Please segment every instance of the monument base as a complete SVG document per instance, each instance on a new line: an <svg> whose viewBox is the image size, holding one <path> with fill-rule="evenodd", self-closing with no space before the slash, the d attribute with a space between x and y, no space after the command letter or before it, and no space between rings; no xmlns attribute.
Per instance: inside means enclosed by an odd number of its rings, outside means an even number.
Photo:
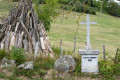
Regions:
<svg viewBox="0 0 120 80"><path fill-rule="evenodd" d="M79 53L81 54L81 70L82 68L81 72L92 73L98 73L99 72L98 61L98 57L99 51L98 50L88 49L89 50L85 49L79 49Z"/></svg>

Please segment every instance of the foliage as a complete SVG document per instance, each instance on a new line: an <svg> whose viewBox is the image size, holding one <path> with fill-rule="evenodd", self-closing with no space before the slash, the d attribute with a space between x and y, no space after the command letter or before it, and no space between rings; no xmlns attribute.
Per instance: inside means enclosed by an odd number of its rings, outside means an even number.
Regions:
<svg viewBox="0 0 120 80"><path fill-rule="evenodd" d="M75 75L80 76L82 75L81 70L81 57L79 56L74 58L76 63L75 74Z"/></svg>
<svg viewBox="0 0 120 80"><path fill-rule="evenodd" d="M11 1L16 2L20 1L22 0L13 0Z"/></svg>
<svg viewBox="0 0 120 80"><path fill-rule="evenodd" d="M5 73L0 72L2 73L0 73L0 78L6 78L6 77Z"/></svg>
<svg viewBox="0 0 120 80"><path fill-rule="evenodd" d="M52 49L54 53L55 56L58 57L60 56L60 48L58 47L53 46Z"/></svg>
<svg viewBox="0 0 120 80"><path fill-rule="evenodd" d="M73 6L75 4L77 0L59 0L57 1L61 4L63 4L67 5L71 3ZM93 1L91 0L78 0L80 4L81 3L84 4L85 2L86 5L93 6Z"/></svg>
<svg viewBox="0 0 120 80"><path fill-rule="evenodd" d="M120 61L120 49L119 47L118 52L116 56L117 56L115 63L118 63L119 65Z"/></svg>
<svg viewBox="0 0 120 80"><path fill-rule="evenodd" d="M7 73L2 73L1 71L0 76L0 80L2 78L4 80L20 80L22 79L18 79L13 75L9 76L5 74Z"/></svg>
<svg viewBox="0 0 120 80"><path fill-rule="evenodd" d="M113 69L112 65L113 67L113 62L106 60L107 61L101 60L99 63L100 71L100 75L103 75L101 76L105 78L106 79L110 79L114 77L112 76L113 74Z"/></svg>
<svg viewBox="0 0 120 80"><path fill-rule="evenodd" d="M93 3L94 4L94 8L96 8L98 12L99 10L100 12L100 10L102 6L101 7L102 3L100 1L96 1L94 0Z"/></svg>
<svg viewBox="0 0 120 80"><path fill-rule="evenodd" d="M103 79L110 79L114 80L114 75L120 75L120 63L119 65L120 61L120 60L117 60L117 63L113 61L113 60L109 55L109 58L105 60L100 60L99 63L100 73L100 77L101 75ZM118 56L119 58L120 53ZM107 53L107 55L108 55L108 54Z"/></svg>
<svg viewBox="0 0 120 80"><path fill-rule="evenodd" d="M35 75L35 71L33 70L23 70L16 68L15 67L14 74L14 75L18 76L22 76L20 75L25 76L29 78L33 78L31 77Z"/></svg>
<svg viewBox="0 0 120 80"><path fill-rule="evenodd" d="M118 5L118 4L114 2L110 2L110 4L109 2L105 9L107 13L109 13L111 15L120 17L120 5Z"/></svg>
<svg viewBox="0 0 120 80"><path fill-rule="evenodd" d="M46 73L46 71L42 70L38 69L40 70L37 70L37 71L39 75L40 76L44 76Z"/></svg>
<svg viewBox="0 0 120 80"><path fill-rule="evenodd" d="M59 0L57 1L61 4L65 4L66 5L71 1L69 0Z"/></svg>
<svg viewBox="0 0 120 80"><path fill-rule="evenodd" d="M42 21L43 22L46 30L49 31L50 29L50 27L52 20L53 17L57 16L58 13L57 10L58 3L57 5L57 0L45 0L45 4L40 4L40 6L37 2L36 5L35 7L34 7L38 14L38 16L41 22Z"/></svg>
<svg viewBox="0 0 120 80"><path fill-rule="evenodd" d="M0 59L1 61L4 57L9 58L9 54L4 50L0 50Z"/></svg>
<svg viewBox="0 0 120 80"><path fill-rule="evenodd" d="M13 47L11 51L11 59L15 60L17 65L21 64L25 62L25 56L23 55L24 51L23 48L16 49L18 48Z"/></svg>
<svg viewBox="0 0 120 80"><path fill-rule="evenodd" d="M35 62L34 69L36 71L40 69L44 69L47 70L55 68L54 67L55 60L49 57L41 57L37 58Z"/></svg>
<svg viewBox="0 0 120 80"><path fill-rule="evenodd" d="M73 2L72 1L69 1L66 3L64 4L64 0L63 0L63 2L61 1L58 2L61 3L65 5L61 5L61 8L66 9L66 10L71 10L76 12L85 12L85 13L93 14L94 15L97 13L94 11L94 9L92 9L90 6L91 6L91 4L89 4L89 1L85 2L85 4L84 4L84 1L80 0L80 2L77 2L75 0ZM88 5L85 6L85 4L88 4ZM72 3L71 3L72 2ZM64 7L65 6L65 7ZM75 6L75 7L74 7Z"/></svg>
<svg viewBox="0 0 120 80"><path fill-rule="evenodd" d="M54 55L56 58L60 58L59 57L61 54L60 48L58 47L53 46L52 49L54 53ZM73 51L69 50L63 50L63 55L72 55L73 53Z"/></svg>
<svg viewBox="0 0 120 80"><path fill-rule="evenodd" d="M45 4L45 0L31 0L37 4Z"/></svg>
<svg viewBox="0 0 120 80"><path fill-rule="evenodd" d="M90 8L92 7L86 6L86 9L85 6L81 4L82 5L76 5L76 8L72 10L78 12L83 12L91 14L96 15L96 11L95 13L94 9Z"/></svg>

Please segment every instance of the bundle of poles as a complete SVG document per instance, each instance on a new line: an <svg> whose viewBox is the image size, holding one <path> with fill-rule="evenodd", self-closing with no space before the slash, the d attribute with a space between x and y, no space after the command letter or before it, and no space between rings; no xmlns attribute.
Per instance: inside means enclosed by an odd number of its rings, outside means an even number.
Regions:
<svg viewBox="0 0 120 80"><path fill-rule="evenodd" d="M14 7L11 9L10 9L8 17L7 16L5 24L2 27L0 31L0 48L3 49L11 50L14 45L17 48L24 48L24 50L30 53L34 53L36 56L38 53L47 55L54 56L53 52L50 46L49 38L46 33L46 31L44 27L44 23L38 19L38 16L32 5L32 0L21 0L17 6L15 4Z"/></svg>

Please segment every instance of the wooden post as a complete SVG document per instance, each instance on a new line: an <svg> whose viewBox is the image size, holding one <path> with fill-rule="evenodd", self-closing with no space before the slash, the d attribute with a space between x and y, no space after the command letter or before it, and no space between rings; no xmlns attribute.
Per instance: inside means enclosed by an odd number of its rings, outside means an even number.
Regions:
<svg viewBox="0 0 120 80"><path fill-rule="evenodd" d="M119 49L118 47L117 49L114 62L116 62Z"/></svg>
<svg viewBox="0 0 120 80"><path fill-rule="evenodd" d="M103 59L106 60L105 51L105 45L103 45Z"/></svg>
<svg viewBox="0 0 120 80"><path fill-rule="evenodd" d="M36 42L35 47L34 55L34 59L36 59L38 53L39 47L39 42Z"/></svg>
<svg viewBox="0 0 120 80"><path fill-rule="evenodd" d="M73 55L75 58L75 54L76 42L76 37L74 37L74 48Z"/></svg>
<svg viewBox="0 0 120 80"><path fill-rule="evenodd" d="M63 55L62 43L62 38L60 42L60 47L61 55Z"/></svg>
<svg viewBox="0 0 120 80"><path fill-rule="evenodd" d="M45 46L43 38L44 37L40 37L41 47L44 51L45 50Z"/></svg>

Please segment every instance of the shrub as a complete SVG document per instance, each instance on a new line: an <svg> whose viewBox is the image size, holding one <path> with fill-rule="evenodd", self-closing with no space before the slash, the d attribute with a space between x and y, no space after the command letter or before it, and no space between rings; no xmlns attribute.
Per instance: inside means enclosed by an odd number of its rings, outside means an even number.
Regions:
<svg viewBox="0 0 120 80"><path fill-rule="evenodd" d="M57 15L59 13L57 12L57 7L58 7L57 0L44 0L45 1L45 4L41 4L39 5L37 1L36 6L33 7L34 7L38 15L39 20L44 23L44 27L45 27L46 31L49 31L50 30L50 26L51 26L52 18L56 17ZM38 0L37 0L38 1Z"/></svg>
<svg viewBox="0 0 120 80"><path fill-rule="evenodd" d="M33 70L22 70L15 68L14 73L15 76L22 76L20 75L25 76L29 78L33 78L31 77L35 75L35 71Z"/></svg>
<svg viewBox="0 0 120 80"><path fill-rule="evenodd" d="M71 10L75 4L75 8L72 10L76 12L85 12L86 13L92 14L95 15L97 13L94 11L94 9L92 9L90 6L93 6L93 2L92 1L90 1L90 4L88 0L87 1L85 1L85 4L87 4L87 8L85 8L85 6L83 4L78 3L76 4L76 0L59 0L59 2L60 4L64 4L66 7L65 7L66 10ZM84 0L79 0L82 3L84 2ZM63 5L61 6L62 9L64 7ZM72 2L72 3L71 3ZM66 5L67 5L67 6Z"/></svg>
<svg viewBox="0 0 120 80"><path fill-rule="evenodd" d="M11 0L14 2L18 2L22 0L20 0Z"/></svg>
<svg viewBox="0 0 120 80"><path fill-rule="evenodd" d="M94 6L99 12L101 7L101 2L99 1L93 1Z"/></svg>
<svg viewBox="0 0 120 80"><path fill-rule="evenodd" d="M0 78L6 78L6 74L1 72L0 74Z"/></svg>
<svg viewBox="0 0 120 80"><path fill-rule="evenodd" d="M58 0L58 2L61 4L65 4L66 5L72 0Z"/></svg>
<svg viewBox="0 0 120 80"><path fill-rule="evenodd" d="M100 74L103 78L108 79L114 78L113 77L113 67L112 66L114 65L113 62L106 60L107 61L101 60L99 63L100 70L99 68L100 72Z"/></svg>
<svg viewBox="0 0 120 80"><path fill-rule="evenodd" d="M41 57L37 58L35 62L34 69L36 71L41 69L50 70L48 69L53 69L54 67L55 60L49 57Z"/></svg>
<svg viewBox="0 0 120 80"><path fill-rule="evenodd" d="M40 77L44 76L46 73L47 72L43 70L39 70L37 71Z"/></svg>
<svg viewBox="0 0 120 80"><path fill-rule="evenodd" d="M13 47L11 51L11 59L15 60L17 65L21 64L25 62L25 56L21 53L24 53L24 50L22 48L16 49L18 48Z"/></svg>
<svg viewBox="0 0 120 80"><path fill-rule="evenodd" d="M9 54L4 50L0 50L0 60L1 60L5 57L9 59Z"/></svg>
<svg viewBox="0 0 120 80"><path fill-rule="evenodd" d="M58 47L53 46L52 49L54 53L54 55L58 58L60 55L60 48Z"/></svg>
<svg viewBox="0 0 120 80"><path fill-rule="evenodd" d="M105 11L106 9L106 12L114 16L116 16L120 17L120 5L118 5L118 4L114 2L110 2L109 4L108 2L108 6L107 4Z"/></svg>
<svg viewBox="0 0 120 80"><path fill-rule="evenodd" d="M115 60L113 59L115 63L119 64L120 62L120 48L118 48L118 51L115 57Z"/></svg>
<svg viewBox="0 0 120 80"><path fill-rule="evenodd" d="M75 75L80 76L82 75L81 70L81 57L77 56L79 57L75 57L74 59L76 63L75 74Z"/></svg>
<svg viewBox="0 0 120 80"><path fill-rule="evenodd" d="M74 10L73 8L73 11L78 12L83 12L91 14L96 15L96 11L95 13L94 9L90 8L92 7L86 6L86 7L82 4L77 4L75 8Z"/></svg>
<svg viewBox="0 0 120 80"><path fill-rule="evenodd" d="M112 63L114 62L112 61L105 60L107 61L102 60L100 62L99 60L100 73L100 74L103 78L104 79L110 79L114 80L114 76L113 78L114 75L119 75L120 74L120 70L119 67L120 69L120 64L116 63Z"/></svg>

